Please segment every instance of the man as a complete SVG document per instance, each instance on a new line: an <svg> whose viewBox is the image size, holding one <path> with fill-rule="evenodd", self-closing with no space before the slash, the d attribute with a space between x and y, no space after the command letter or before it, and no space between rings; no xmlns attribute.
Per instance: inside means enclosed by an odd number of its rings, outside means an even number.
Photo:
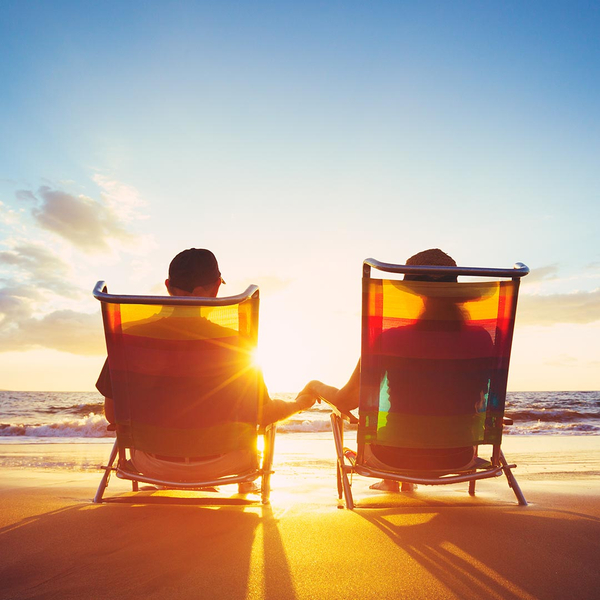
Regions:
<svg viewBox="0 0 600 600"><path fill-rule="evenodd" d="M317 397L309 392L303 392L292 403L270 398L261 374L251 367L251 356L240 347L226 347L222 345L212 348L209 344L211 361L197 366L202 370L202 376L191 377L192 387L182 378L162 378L163 373L147 373L139 385L155 392L157 386L164 385L164 380L181 387L177 391L179 396L187 390L192 402L201 403L201 412L214 422L222 422L226 412L246 415L246 420L251 420L256 413L256 394L247 393L258 375L259 394L262 398L259 422L263 426L286 418L297 412L311 408ZM191 248L180 253L173 259L169 267L169 276L164 283L170 296L216 297L223 282L215 255L210 250ZM182 464L140 451L132 451L132 463L139 472L161 478L192 481L196 478L216 478L227 472L231 465L250 458L232 452L207 459L195 459ZM128 333L143 337L145 331L159 331L164 335L180 326L181 319L174 318L173 313L167 312L129 325ZM201 318L191 320L185 333L196 339L226 338L230 336L236 341L239 337L236 332ZM105 415L110 424L115 424L113 393L113 383L107 360L96 385L97 389L105 396ZM205 394L194 381L210 387L212 378L218 378L231 371L233 382L213 395ZM160 398L158 402L154 399L157 414L164 412L167 419L169 410L168 401L170 389L165 389L165 402L160 401L162 392L147 395ZM173 365L166 364L166 369L172 369Z"/></svg>
<svg viewBox="0 0 600 600"><path fill-rule="evenodd" d="M411 341L418 338L421 324L389 329L383 333L379 342L384 350L387 346L391 350L382 354L390 357L382 360L390 406L386 426L378 432L378 436L393 435L394 427L405 411L409 413L420 412L427 414L441 410L448 414L469 412L476 409L487 382L472 373L452 372L443 377L436 373L431 378L411 377L411 360L394 356L394 348L411 346ZM390 466L401 469L417 470L434 468L449 469L463 467L474 459L474 447L442 449L416 449L370 444L365 448L365 461L373 467L385 470ZM440 333L432 342L439 355L441 349L450 356L458 358L470 347L478 347L484 356L491 355L492 340L484 329L465 325L460 307L451 301L443 298L439 300L431 299L425 304L421 322L426 324L428 319L436 319L440 322L448 322L451 329ZM360 360L348 382L340 389L325 384L319 381L311 381L304 390L318 395L345 412L355 409L359 404L360 380L361 365ZM456 266L455 260L439 249L431 249L419 253L409 258L405 264L415 266ZM413 281L456 282L456 276L416 275L406 274L404 280ZM399 491L397 481L385 480L370 487L385 491ZM417 487L403 482L402 491L411 491Z"/></svg>

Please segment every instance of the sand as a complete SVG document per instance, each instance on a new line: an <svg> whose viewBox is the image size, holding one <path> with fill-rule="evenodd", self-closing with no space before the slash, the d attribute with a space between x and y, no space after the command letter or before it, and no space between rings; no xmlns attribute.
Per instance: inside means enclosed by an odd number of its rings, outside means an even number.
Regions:
<svg viewBox="0 0 600 600"><path fill-rule="evenodd" d="M504 446L508 460L520 464L515 472L530 505L519 508L504 479L480 482L474 499L466 494L466 485L423 487L411 494L387 494L367 489L372 480L356 477L353 487L359 507L355 512L338 508L331 441L316 437L278 436L271 506L264 507L236 495L233 486L223 487L221 495L162 491L131 493L129 484L112 478L104 505L90 503L101 475L90 468L109 454L108 444L0 444L0 598L218 598L247 599L524 598L596 598L600 589L600 437L507 437ZM71 455L79 456L75 468L67 468Z"/></svg>

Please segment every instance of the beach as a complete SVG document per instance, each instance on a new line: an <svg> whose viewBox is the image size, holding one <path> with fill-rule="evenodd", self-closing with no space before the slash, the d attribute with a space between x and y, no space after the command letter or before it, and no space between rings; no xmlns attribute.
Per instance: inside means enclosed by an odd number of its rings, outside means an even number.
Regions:
<svg viewBox="0 0 600 600"><path fill-rule="evenodd" d="M2 54L0 225L0 600L519 600L600 600L600 168L600 2L362 2L40 1L8 0L1 3L0 44ZM340 454L385 478L396 465L408 485L456 468L455 482L480 469L481 480L443 485L395 486L352 474L353 511L338 496L338 468L330 412L344 409L358 417L334 429ZM215 472L247 480L256 475L255 436L278 420L271 471L271 436L266 443L270 501L263 505L252 481L207 490ZM175 490L159 477L189 482L190 490ZM119 479L116 473L140 476L156 485Z"/></svg>
<svg viewBox="0 0 600 600"><path fill-rule="evenodd" d="M171 598L178 597L254 599L384 598L593 598L600 585L597 566L600 555L600 442L599 436L506 436L503 446L508 460L518 464L515 474L530 505L520 508L504 478L479 482L475 498L467 495L466 484L419 488L415 493L387 494L367 489L372 480L356 476L352 486L359 509L343 510L336 494L333 443L325 434L277 437L271 505L263 506L235 493L235 486L222 486L219 494L155 490L132 493L129 483L112 478L102 506L90 503L101 475L94 467L107 459L111 441L43 444L0 444L0 537L0 598Z"/></svg>

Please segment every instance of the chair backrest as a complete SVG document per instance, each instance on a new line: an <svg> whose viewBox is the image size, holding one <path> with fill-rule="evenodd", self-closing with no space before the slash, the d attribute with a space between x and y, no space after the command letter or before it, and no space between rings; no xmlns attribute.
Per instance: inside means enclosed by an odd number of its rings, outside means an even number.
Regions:
<svg viewBox="0 0 600 600"><path fill-rule="evenodd" d="M120 446L168 457L204 457L241 449L256 448L257 428L264 387L259 369L253 363L253 353L257 344L259 292L257 286L250 286L242 295L223 298L120 296L108 294L104 282L98 282L94 291L95 297L101 301L115 411L117 438Z"/></svg>
<svg viewBox="0 0 600 600"><path fill-rule="evenodd" d="M456 448L481 444L500 444L501 440L509 363L520 278L530 270L519 262L514 269L486 269L451 267L417 267L387 264L368 259L364 262L360 410L358 441L360 458L367 443L400 448ZM468 275L495 279L491 281L459 282L406 281L371 278L371 267L384 271L403 274ZM508 276L511 280L497 280Z"/></svg>

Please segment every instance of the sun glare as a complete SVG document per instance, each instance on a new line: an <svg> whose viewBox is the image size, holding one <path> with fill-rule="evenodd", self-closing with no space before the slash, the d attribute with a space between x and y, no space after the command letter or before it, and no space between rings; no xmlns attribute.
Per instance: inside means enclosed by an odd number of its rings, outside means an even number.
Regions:
<svg viewBox="0 0 600 600"><path fill-rule="evenodd" d="M264 365L264 361L263 352L260 347L257 347L252 353L252 365L261 369L262 369Z"/></svg>

